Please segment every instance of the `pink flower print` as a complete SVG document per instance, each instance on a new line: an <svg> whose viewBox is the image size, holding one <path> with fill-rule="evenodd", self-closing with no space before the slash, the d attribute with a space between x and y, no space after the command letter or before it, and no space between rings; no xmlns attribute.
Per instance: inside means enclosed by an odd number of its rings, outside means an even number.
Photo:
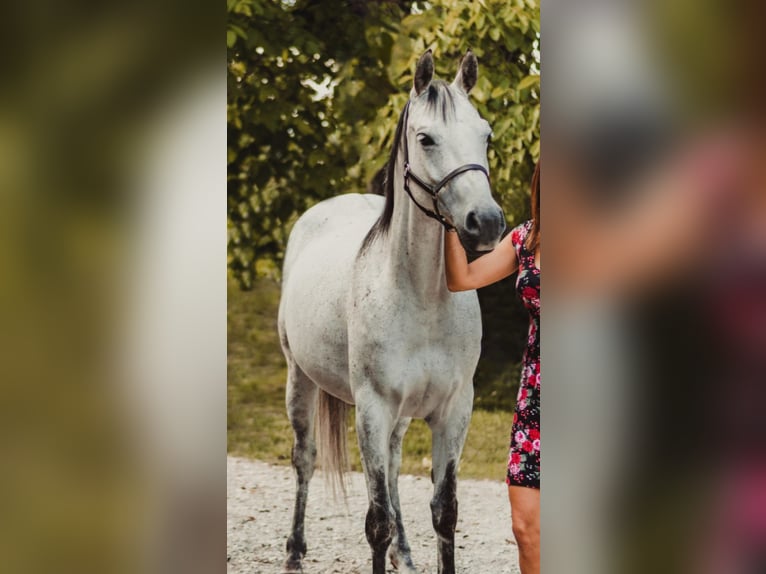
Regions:
<svg viewBox="0 0 766 574"><path fill-rule="evenodd" d="M533 451L533 446L532 442L528 441L524 441L522 445L522 450L527 453L529 453Z"/></svg>
<svg viewBox="0 0 766 574"><path fill-rule="evenodd" d="M523 443L526 439L526 437L523 431L520 430L515 433L515 441L518 443Z"/></svg>
<svg viewBox="0 0 766 574"><path fill-rule="evenodd" d="M528 379L533 376L534 372L534 368L532 366L528 366L524 368L524 380Z"/></svg>
<svg viewBox="0 0 766 574"><path fill-rule="evenodd" d="M540 439L535 439L537 440L532 441L532 445L535 451L540 451Z"/></svg>

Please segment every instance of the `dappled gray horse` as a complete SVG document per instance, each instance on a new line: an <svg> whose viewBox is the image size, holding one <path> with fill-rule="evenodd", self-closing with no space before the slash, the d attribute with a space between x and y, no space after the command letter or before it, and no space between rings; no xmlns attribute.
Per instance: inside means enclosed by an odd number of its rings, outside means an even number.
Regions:
<svg viewBox="0 0 766 574"><path fill-rule="evenodd" d="M466 53L453 84L433 79L433 61L430 49L418 61L411 96L400 118L386 171L384 195L346 194L318 203L297 220L290 236L284 266L278 324L282 347L288 364L286 404L295 437L292 459L298 481L292 531L288 539L285 571L299 573L305 552L304 521L308 487L318 452L334 483L342 488L346 463L347 406L356 404L356 425L369 498L365 532L372 551L373 574L384 574L386 554L400 571L415 572L402 520L397 487L403 437L413 417L425 419L431 430L434 493L431 503L433 525L438 537L439 572L454 573L454 533L457 519L456 472L471 416L473 396L473 376L480 355L481 321L476 291L452 293L446 287L443 254L444 228L455 228L465 246L480 252L495 248L505 227L504 214L491 196L486 151L491 129L469 101L468 94L476 82L478 66L473 52ZM314 439L315 413L318 429Z"/></svg>

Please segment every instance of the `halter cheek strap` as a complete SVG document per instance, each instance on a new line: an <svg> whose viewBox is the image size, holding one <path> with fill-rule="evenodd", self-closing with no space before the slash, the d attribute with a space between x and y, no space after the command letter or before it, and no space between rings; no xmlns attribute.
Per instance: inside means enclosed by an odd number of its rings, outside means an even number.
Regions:
<svg viewBox="0 0 766 574"><path fill-rule="evenodd" d="M434 185L429 184L419 177L413 172L409 163L407 132L408 120L409 102L405 105L404 116L404 188L412 201L425 215L436 220L440 223L448 230L456 229L439 210L438 201L438 195L443 188L454 178L468 171L481 171L486 176L489 182L489 174L487 169L483 166L479 164L466 164L455 169L450 172ZM428 209L418 202L412 193L409 183L410 179L430 195L433 203L433 210Z"/></svg>

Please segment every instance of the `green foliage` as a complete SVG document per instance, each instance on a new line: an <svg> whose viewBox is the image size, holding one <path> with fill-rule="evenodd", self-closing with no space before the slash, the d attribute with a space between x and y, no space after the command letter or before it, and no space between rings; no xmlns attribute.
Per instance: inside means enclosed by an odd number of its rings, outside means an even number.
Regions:
<svg viewBox="0 0 766 574"><path fill-rule="evenodd" d="M519 222L528 212L528 187L535 159L539 156L539 2L535 0L478 0L438 0L433 2L328 0L322 2L265 0L228 0L228 198L229 268L243 287L250 287L255 274L277 276L290 227L302 212L322 199L345 192L361 191L387 157L399 114L407 98L417 57L429 47L434 49L437 75L448 80L454 76L460 56L470 47L480 59L480 77L472 95L481 113L494 127L494 142L489 153L494 190L510 222Z"/></svg>

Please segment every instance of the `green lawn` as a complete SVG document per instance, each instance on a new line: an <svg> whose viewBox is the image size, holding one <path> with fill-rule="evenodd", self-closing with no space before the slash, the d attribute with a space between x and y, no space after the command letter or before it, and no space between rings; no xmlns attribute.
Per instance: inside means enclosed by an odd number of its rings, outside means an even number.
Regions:
<svg viewBox="0 0 766 574"><path fill-rule="evenodd" d="M289 464L292 441L292 433L284 407L285 365L278 340L276 323L279 289L276 283L263 279L256 281L253 291L242 292L233 281L229 281L228 296L228 450L230 454L252 458L279 464ZM512 412L508 407L492 411L475 409L460 467L460 477L504 479ZM429 475L431 432L422 420L414 420L404 440L402 473ZM353 419L349 419L349 441L352 469L361 470L356 437L353 427Z"/></svg>

